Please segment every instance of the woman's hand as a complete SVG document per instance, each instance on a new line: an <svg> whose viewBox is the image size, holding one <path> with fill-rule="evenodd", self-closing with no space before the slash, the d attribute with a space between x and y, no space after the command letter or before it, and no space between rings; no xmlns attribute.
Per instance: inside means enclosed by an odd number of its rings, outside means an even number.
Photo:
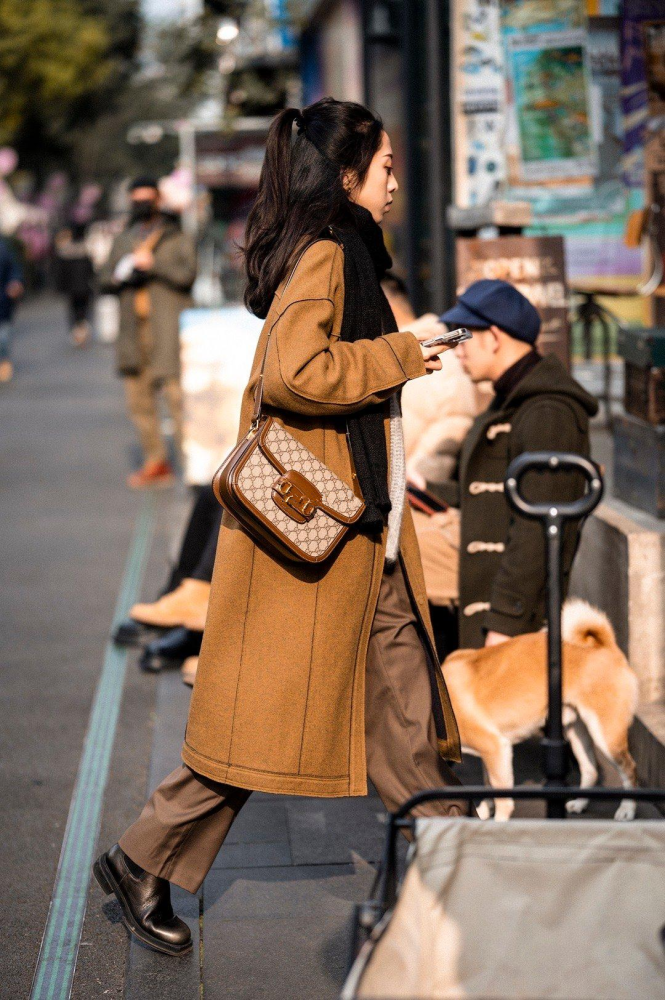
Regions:
<svg viewBox="0 0 665 1000"><path fill-rule="evenodd" d="M416 325L416 328L410 327L411 331L420 343L422 353L426 369L429 372L442 369L442 365L439 355L450 349L451 345L440 344L429 347L423 347L425 342L446 331L445 325L436 321L434 322L421 325Z"/></svg>

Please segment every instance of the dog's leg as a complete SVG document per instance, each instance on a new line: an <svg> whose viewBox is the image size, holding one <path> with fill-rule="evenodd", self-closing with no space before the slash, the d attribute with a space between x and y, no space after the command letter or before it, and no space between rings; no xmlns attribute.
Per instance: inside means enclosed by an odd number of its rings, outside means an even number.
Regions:
<svg viewBox="0 0 665 1000"><path fill-rule="evenodd" d="M592 741L582 721L578 717L566 726L566 734L580 770L580 786L584 788L594 786L598 779L598 769ZM578 814L584 812L588 805L589 800L582 797L567 801L566 807L567 813Z"/></svg>
<svg viewBox="0 0 665 1000"><path fill-rule="evenodd" d="M463 744L473 749L474 754L480 756L487 775L487 783L493 787L512 787L514 783L512 760L512 746L509 740L503 736L488 717L483 713L471 714L467 712L464 716L463 733ZM494 800L496 820L507 820L513 812L515 802L511 799ZM490 817L490 806L487 800L480 804L478 815L482 820Z"/></svg>
<svg viewBox="0 0 665 1000"><path fill-rule="evenodd" d="M514 786L513 757L513 748L509 740L497 732L494 738L483 752L483 760L487 768L489 779L489 784L493 787L502 787L506 788ZM494 821L508 821L514 810L514 800L506 798L494 799L495 809L494 814Z"/></svg>
<svg viewBox="0 0 665 1000"><path fill-rule="evenodd" d="M627 730L622 727L622 731L612 739L608 739L598 716L594 711L579 709L595 746L617 769L624 788L633 788L636 784L636 768L635 763L628 750L627 737ZM623 799L615 813L615 819L621 821L629 821L634 819L636 811L636 801L629 799Z"/></svg>
<svg viewBox="0 0 665 1000"><path fill-rule="evenodd" d="M624 788L634 788L637 783L636 766L626 744L612 753L611 758L617 767ZM631 799L623 799L613 817L619 821L630 821L635 818L636 808L636 801Z"/></svg>
<svg viewBox="0 0 665 1000"><path fill-rule="evenodd" d="M478 817L483 820L487 820L491 818L494 812L495 801L492 799L486 799L479 803L477 810ZM486 787L489 783L489 777L487 769L484 762L482 763L483 779L483 783Z"/></svg>

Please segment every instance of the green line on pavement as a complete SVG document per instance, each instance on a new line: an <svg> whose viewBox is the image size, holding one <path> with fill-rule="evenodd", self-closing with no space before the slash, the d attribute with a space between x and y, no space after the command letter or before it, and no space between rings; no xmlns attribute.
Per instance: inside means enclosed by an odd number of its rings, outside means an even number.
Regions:
<svg viewBox="0 0 665 1000"><path fill-rule="evenodd" d="M106 786L123 688L128 654L126 650L109 642L106 647L103 665L91 709L87 731L71 802L50 906L33 981L31 1000L67 1000L71 993L90 879L90 871L98 835L104 794ZM147 560L154 519L154 498L148 495L144 499L136 524L125 567L113 619L113 629L125 618L138 596Z"/></svg>

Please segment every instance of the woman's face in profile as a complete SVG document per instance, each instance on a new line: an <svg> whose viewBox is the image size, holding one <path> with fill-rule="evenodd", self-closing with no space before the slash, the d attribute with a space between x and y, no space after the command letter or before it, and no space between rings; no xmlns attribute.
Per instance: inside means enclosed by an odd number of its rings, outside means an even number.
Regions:
<svg viewBox="0 0 665 1000"><path fill-rule="evenodd" d="M365 208L370 212L375 222L380 224L391 206L394 192L398 191L398 184L392 169L393 154L390 140L386 132L383 132L381 145L371 162L368 172L362 185L352 191L350 196L353 201Z"/></svg>

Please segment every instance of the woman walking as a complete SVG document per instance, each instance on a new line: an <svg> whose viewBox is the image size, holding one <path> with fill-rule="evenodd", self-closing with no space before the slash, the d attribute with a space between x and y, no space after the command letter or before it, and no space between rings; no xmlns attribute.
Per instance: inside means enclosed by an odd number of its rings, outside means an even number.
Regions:
<svg viewBox="0 0 665 1000"><path fill-rule="evenodd" d="M420 789L459 783L445 761L460 759L458 732L434 648L420 558L410 512L405 505L405 473L398 391L406 381L441 367L437 349L422 347L427 333L396 332L396 323L378 283L391 263L379 226L397 189L390 143L380 121L360 105L327 98L301 111L281 111L271 126L257 199L248 221L245 253L248 278L245 304L265 321L241 411L240 438L249 428L257 385L261 382L264 409L365 501L363 516L327 561L314 565L282 559L255 542L226 511L220 531L208 615L180 766L155 791L138 820L94 866L101 888L118 896L128 927L149 946L173 955L191 948L189 928L172 913L169 881L196 893L250 791L335 797L366 794L368 775L389 810ZM420 814L467 814L468 806L463 802L423 805Z"/></svg>

